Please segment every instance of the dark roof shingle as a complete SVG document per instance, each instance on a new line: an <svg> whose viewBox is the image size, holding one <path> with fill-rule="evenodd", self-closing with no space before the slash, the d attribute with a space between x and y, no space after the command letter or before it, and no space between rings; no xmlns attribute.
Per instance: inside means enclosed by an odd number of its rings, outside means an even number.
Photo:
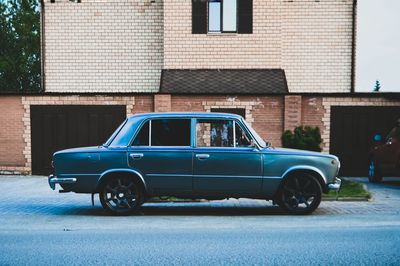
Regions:
<svg viewBox="0 0 400 266"><path fill-rule="evenodd" d="M163 69L161 78L160 89L160 93L179 94L276 94L287 93L288 89L284 70L280 69Z"/></svg>

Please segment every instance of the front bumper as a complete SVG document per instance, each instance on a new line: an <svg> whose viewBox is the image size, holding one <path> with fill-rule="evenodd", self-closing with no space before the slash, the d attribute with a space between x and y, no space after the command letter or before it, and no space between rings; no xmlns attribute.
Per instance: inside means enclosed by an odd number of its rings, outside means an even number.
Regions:
<svg viewBox="0 0 400 266"><path fill-rule="evenodd" d="M339 191L341 186L341 181L342 183L341 179L340 179L336 177L335 177L333 181L333 183L328 184L328 190Z"/></svg>
<svg viewBox="0 0 400 266"><path fill-rule="evenodd" d="M77 182L77 179L75 178L60 178L56 176L52 175L51 174L48 178L48 182L50 187L54 190L55 190L55 185L58 184L72 184Z"/></svg>

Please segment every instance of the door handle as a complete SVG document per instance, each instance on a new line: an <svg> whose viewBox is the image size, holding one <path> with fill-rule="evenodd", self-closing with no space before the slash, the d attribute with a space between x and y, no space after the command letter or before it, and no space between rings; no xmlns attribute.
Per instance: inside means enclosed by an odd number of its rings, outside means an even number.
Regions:
<svg viewBox="0 0 400 266"><path fill-rule="evenodd" d="M211 156L208 154L196 154L196 158L201 159L199 160L207 159Z"/></svg>
<svg viewBox="0 0 400 266"><path fill-rule="evenodd" d="M129 155L131 156L130 157L135 160L141 159L144 155L141 153L133 153Z"/></svg>

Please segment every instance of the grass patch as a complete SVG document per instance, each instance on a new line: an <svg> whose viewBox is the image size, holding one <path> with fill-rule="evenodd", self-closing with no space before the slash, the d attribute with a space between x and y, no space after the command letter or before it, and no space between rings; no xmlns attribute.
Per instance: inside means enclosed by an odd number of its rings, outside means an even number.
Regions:
<svg viewBox="0 0 400 266"><path fill-rule="evenodd" d="M331 191L327 194L323 194L323 198L329 198L327 199L336 198L363 198L370 199L371 197L371 193L364 188L363 184L351 181L347 179L342 178L342 185L338 195L336 191Z"/></svg>

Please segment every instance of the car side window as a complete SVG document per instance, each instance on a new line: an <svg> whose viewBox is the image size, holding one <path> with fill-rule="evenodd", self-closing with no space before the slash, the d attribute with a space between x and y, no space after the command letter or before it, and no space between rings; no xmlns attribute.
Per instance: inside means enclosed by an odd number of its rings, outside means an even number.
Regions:
<svg viewBox="0 0 400 266"><path fill-rule="evenodd" d="M150 122L150 132L151 137L150 146L190 146L190 137L191 119L155 119Z"/></svg>
<svg viewBox="0 0 400 266"><path fill-rule="evenodd" d="M198 119L196 126L196 138L198 147L234 147L233 134L233 120L222 120Z"/></svg>
<svg viewBox="0 0 400 266"><path fill-rule="evenodd" d="M149 146L149 121L147 121L142 127L139 132L136 136L132 144L132 146Z"/></svg>
<svg viewBox="0 0 400 266"><path fill-rule="evenodd" d="M236 147L248 147L252 146L250 139L251 141L251 139L247 133L236 123L235 124L235 131Z"/></svg>

